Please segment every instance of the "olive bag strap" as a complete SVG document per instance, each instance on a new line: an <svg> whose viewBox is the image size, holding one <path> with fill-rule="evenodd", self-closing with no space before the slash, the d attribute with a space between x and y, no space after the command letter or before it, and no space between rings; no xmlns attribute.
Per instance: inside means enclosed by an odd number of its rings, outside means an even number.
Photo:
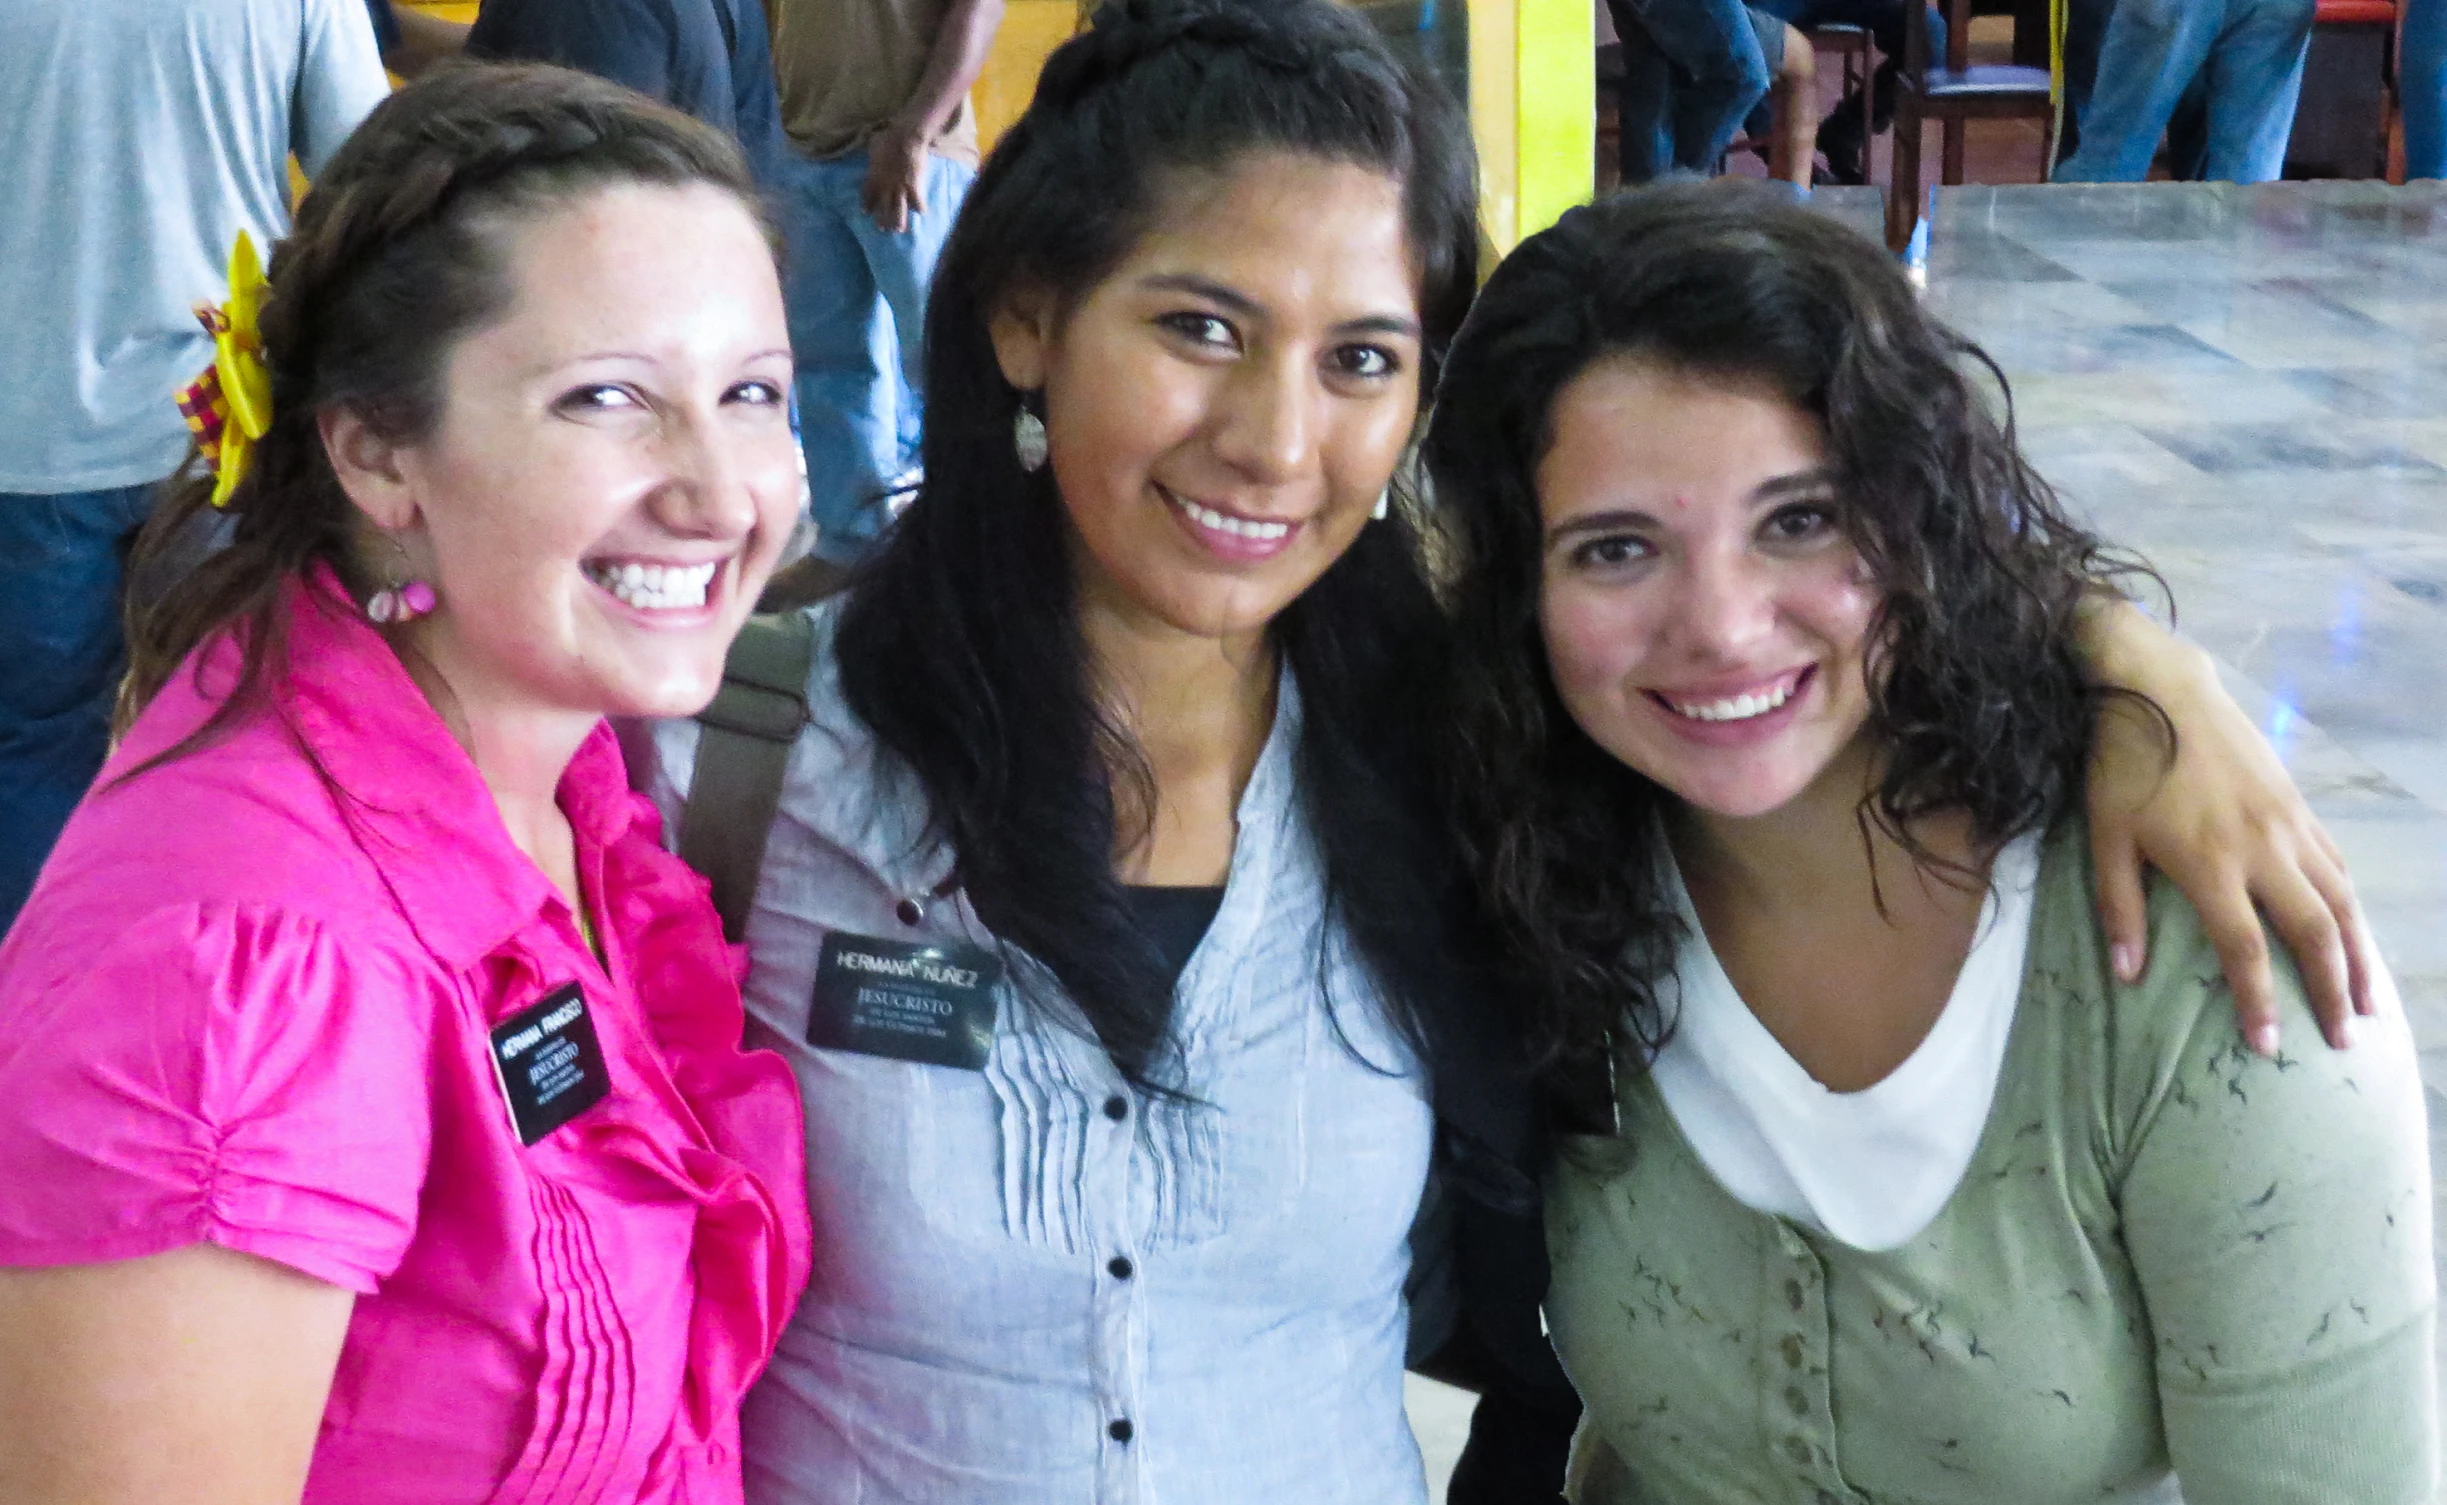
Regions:
<svg viewBox="0 0 2447 1505"><path fill-rule="evenodd" d="M814 624L808 611L749 617L726 658L723 684L713 701L697 717L701 727L692 782L681 816L678 849L680 857L709 881L726 940L741 942L761 869L769 830L778 810L790 749L808 716L807 685L814 654Z"/></svg>

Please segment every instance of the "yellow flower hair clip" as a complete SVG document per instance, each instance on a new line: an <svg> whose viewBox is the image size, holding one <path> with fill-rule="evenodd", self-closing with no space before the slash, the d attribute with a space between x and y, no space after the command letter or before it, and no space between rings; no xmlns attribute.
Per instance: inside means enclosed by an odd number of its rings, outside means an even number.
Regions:
<svg viewBox="0 0 2447 1505"><path fill-rule="evenodd" d="M211 504L224 507L251 463L255 443L267 432L272 414L271 377L263 361L258 321L268 285L252 238L241 229L230 257L227 300L222 306L198 305L197 317L216 345L214 363L178 394L178 407L196 437L199 451L216 478Z"/></svg>

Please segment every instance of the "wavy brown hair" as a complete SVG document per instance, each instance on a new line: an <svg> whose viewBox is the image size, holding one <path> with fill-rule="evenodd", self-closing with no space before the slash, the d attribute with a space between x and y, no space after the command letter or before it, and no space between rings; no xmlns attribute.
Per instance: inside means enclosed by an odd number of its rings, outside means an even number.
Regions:
<svg viewBox="0 0 2447 1505"><path fill-rule="evenodd" d="M1480 896L1520 984L1531 1034L1549 1065L1592 1060L1618 1042L1652 1053L1670 1033L1653 986L1671 968L1678 923L1650 856L1667 793L1602 750L1567 714L1550 677L1538 621L1544 534L1534 480L1559 392L1600 358L1631 357L1697 378L1774 391L1823 424L1842 524L1883 595L1872 630L1869 731L1883 750L1880 776L1859 811L1928 866L1947 866L1914 838L1915 823L1936 812L1962 812L1984 848L2046 825L2078 795L2102 695L2075 656L2075 609L2097 582L2134 571L2073 520L2018 451L2005 377L1979 349L1929 315L1883 249L1779 193L1720 182L1652 186L1575 210L1512 253L1485 287L1450 355L1425 455L1455 548L1458 631L1450 797Z"/></svg>
<svg viewBox="0 0 2447 1505"><path fill-rule="evenodd" d="M128 621L129 671L118 714L122 731L200 645L226 631L242 642L241 670L209 721L153 764L214 739L260 698L285 661L283 589L324 563L361 599L376 586L355 556L361 517L340 486L323 446L317 420L327 409L350 408L385 438L410 444L429 434L442 417L445 365L458 343L504 314L513 295L508 258L516 229L555 207L612 184L713 185L760 213L738 149L723 134L628 89L584 74L542 65L457 64L387 97L339 149L299 205L294 230L272 253L260 325L275 414L228 506L230 541ZM212 480L191 458L138 540L133 571L168 567L209 512Z"/></svg>

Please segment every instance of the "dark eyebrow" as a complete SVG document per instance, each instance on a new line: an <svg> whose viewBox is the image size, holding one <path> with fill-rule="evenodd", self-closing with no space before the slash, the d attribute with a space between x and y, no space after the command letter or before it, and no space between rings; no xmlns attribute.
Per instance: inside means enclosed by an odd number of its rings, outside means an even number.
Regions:
<svg viewBox="0 0 2447 1505"><path fill-rule="evenodd" d="M1753 501L1772 501L1792 495L1831 490L1837 482L1838 474L1834 466L1821 466L1810 470L1780 476L1763 483L1753 491Z"/></svg>
<svg viewBox="0 0 2447 1505"><path fill-rule="evenodd" d="M602 350L587 352L555 363L544 370L557 371L576 366L603 361L630 361L650 365L661 365L657 358L644 352L624 350ZM745 358L747 364L774 358L791 359L793 354L790 348L785 346L756 351Z"/></svg>
<svg viewBox="0 0 2447 1505"><path fill-rule="evenodd" d="M1652 515L1637 510L1624 509L1581 515L1549 530L1546 541L1550 547L1568 538L1581 534L1605 532L1620 529L1655 528L1659 521Z"/></svg>
<svg viewBox="0 0 2447 1505"><path fill-rule="evenodd" d="M1140 286L1153 290L1181 292L1209 301L1245 318L1263 317L1264 309L1255 300L1228 286L1194 274L1177 273L1151 275L1141 280ZM1371 315L1345 321L1333 327L1340 334L1372 333L1398 336L1416 340L1421 337L1421 328L1415 319L1392 315Z"/></svg>

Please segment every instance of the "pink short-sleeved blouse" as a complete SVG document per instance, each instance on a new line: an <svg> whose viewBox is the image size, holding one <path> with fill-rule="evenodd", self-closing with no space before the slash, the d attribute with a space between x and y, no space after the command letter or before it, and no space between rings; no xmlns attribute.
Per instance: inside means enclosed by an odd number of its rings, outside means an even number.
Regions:
<svg viewBox="0 0 2447 1505"><path fill-rule="evenodd" d="M305 1490L307 1502L738 1502L737 1405L792 1311L808 1265L800 1106L790 1069L772 1054L743 1051L736 973L701 881L658 847L652 806L629 792L609 728L597 727L559 786L605 956L598 963L557 892L512 844L480 776L386 647L325 576L290 590L288 671L227 739L133 777L121 777L201 725L236 663L227 641L204 650L149 707L73 819L0 953L0 1264L26 1266L124 1260L205 1241L268 1258L359 1293ZM494 1028L575 983L600 1043L609 1095L523 1146L492 1059Z"/></svg>

